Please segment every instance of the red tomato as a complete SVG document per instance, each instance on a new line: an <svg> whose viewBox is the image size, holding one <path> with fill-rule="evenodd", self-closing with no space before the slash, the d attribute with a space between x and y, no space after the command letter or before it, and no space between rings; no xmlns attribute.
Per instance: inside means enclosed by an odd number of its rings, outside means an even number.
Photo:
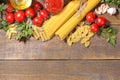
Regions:
<svg viewBox="0 0 120 80"><path fill-rule="evenodd" d="M39 17L35 17L32 21L33 24L38 26L42 24L43 20L43 18Z"/></svg>
<svg viewBox="0 0 120 80"><path fill-rule="evenodd" d="M105 25L107 21L105 17L99 16L96 20L96 24L99 26L104 26Z"/></svg>
<svg viewBox="0 0 120 80"><path fill-rule="evenodd" d="M20 22L24 21L25 17L25 15L24 11L19 11L15 13L15 20L19 22Z"/></svg>
<svg viewBox="0 0 120 80"><path fill-rule="evenodd" d="M43 18L47 18L48 16L48 12L45 10L40 10L39 15L40 16Z"/></svg>
<svg viewBox="0 0 120 80"><path fill-rule="evenodd" d="M86 20L87 22L91 22L91 23L95 21L95 14L93 12L89 12L86 16Z"/></svg>
<svg viewBox="0 0 120 80"><path fill-rule="evenodd" d="M64 3L64 1L62 0L44 0L45 7L48 12L55 13L59 12L63 7Z"/></svg>
<svg viewBox="0 0 120 80"><path fill-rule="evenodd" d="M14 14L12 13L8 13L6 16L6 21L10 23L13 23L15 19L14 16Z"/></svg>
<svg viewBox="0 0 120 80"><path fill-rule="evenodd" d="M25 15L28 17L33 18L35 16L35 12L33 8L28 8L27 10L26 8Z"/></svg>
<svg viewBox="0 0 120 80"><path fill-rule="evenodd" d="M36 11L37 10L42 8L42 4L40 2L36 1L33 3L33 7Z"/></svg>
<svg viewBox="0 0 120 80"><path fill-rule="evenodd" d="M13 12L14 9L13 6L9 3L5 5L7 6L6 12L8 13Z"/></svg>
<svg viewBox="0 0 120 80"><path fill-rule="evenodd" d="M96 33L94 32L98 32L99 28L97 24L93 23L90 27L90 31Z"/></svg>

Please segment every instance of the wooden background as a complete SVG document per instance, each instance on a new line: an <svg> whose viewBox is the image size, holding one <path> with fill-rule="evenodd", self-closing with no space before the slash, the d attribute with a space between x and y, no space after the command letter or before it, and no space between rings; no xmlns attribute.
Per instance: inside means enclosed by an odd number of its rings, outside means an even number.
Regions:
<svg viewBox="0 0 120 80"><path fill-rule="evenodd" d="M14 60L16 61L0 61L0 80L120 80L120 70L119 72L120 65L119 60L44 60L26 61L18 61Z"/></svg>
<svg viewBox="0 0 120 80"><path fill-rule="evenodd" d="M120 48L119 50L120 44L120 25L120 15L116 17L115 16L103 15L111 22L111 26L117 29L118 31L117 36L116 34L117 40L117 45L114 47L107 43L103 38L96 36L91 39L91 44L89 48L85 48L84 45L81 45L80 42L76 43L71 47L69 47L65 41L62 41L56 37L55 37L49 41L45 42L43 42L40 40L36 40L32 38L27 43L19 42L15 40L10 40L5 36L5 32L4 31L0 31L0 59L120 59Z"/></svg>
<svg viewBox="0 0 120 80"><path fill-rule="evenodd" d="M120 80L120 35L120 15L116 16L103 15L111 22L111 26L115 28L119 31L117 35L117 45L114 47L109 44L103 39L97 36L96 36L90 41L92 42L89 48L86 48L78 42L79 43L76 43L71 47L68 46L66 42L62 41L55 37L49 41L43 43L40 39L39 41L32 38L26 43L19 42L15 40L10 40L5 36L5 32L1 30L0 31L0 80Z"/></svg>

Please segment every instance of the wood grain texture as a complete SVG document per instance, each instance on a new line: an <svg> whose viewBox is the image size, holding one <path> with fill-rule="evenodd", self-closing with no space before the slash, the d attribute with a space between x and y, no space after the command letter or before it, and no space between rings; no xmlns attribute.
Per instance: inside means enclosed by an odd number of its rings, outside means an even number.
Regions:
<svg viewBox="0 0 120 80"><path fill-rule="evenodd" d="M117 35L117 45L114 47L109 44L103 39L100 37L96 36L93 38L92 38L90 47L89 48L85 48L84 46L79 43L81 42L76 43L71 47L69 47L65 41L61 41L57 38L55 37L49 41L45 42L42 42L40 39L39 41L32 38L26 43L19 42L15 40L10 40L5 36L5 32L4 31L0 31L0 59L120 59L120 54L119 50L120 44L120 15L116 17L107 15L105 15L107 19L111 22L111 25L119 31Z"/></svg>
<svg viewBox="0 0 120 80"><path fill-rule="evenodd" d="M116 60L111 61L105 60L97 61L77 60L42 60L40 61L0 61L0 80L120 80L120 69L119 71L120 66L120 62Z"/></svg>
<svg viewBox="0 0 120 80"><path fill-rule="evenodd" d="M85 48L84 46L79 43L74 44L71 48L63 41L61 41L55 37L51 40L43 43L44 42L38 41L32 38L25 44L21 42L19 42L15 40L10 40L5 36L5 32L4 31L0 31L0 80L120 80L120 69L119 71L120 65L120 60L117 60L118 59L120 59L120 54L119 50L120 44L120 31L117 35L117 46L113 47L105 42L105 40L96 36L92 39L92 44L89 48ZM110 21L112 26L117 29L120 30L120 15L116 17L107 15L103 15ZM0 2L7 1L9 0L0 0ZM109 60L101 60L103 59L111 59ZM97 59L102 59L100 60L95 60ZM111 60L113 59L117 59L115 60Z"/></svg>

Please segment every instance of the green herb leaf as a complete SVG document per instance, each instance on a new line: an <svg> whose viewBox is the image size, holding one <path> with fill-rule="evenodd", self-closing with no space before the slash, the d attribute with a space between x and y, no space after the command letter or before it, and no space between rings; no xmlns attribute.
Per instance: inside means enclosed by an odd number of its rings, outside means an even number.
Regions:
<svg viewBox="0 0 120 80"><path fill-rule="evenodd" d="M16 37L17 40L21 39L21 37L22 39L21 34L18 34Z"/></svg>
<svg viewBox="0 0 120 80"><path fill-rule="evenodd" d="M16 27L16 30L21 31L23 30L23 27Z"/></svg>
<svg viewBox="0 0 120 80"><path fill-rule="evenodd" d="M101 36L106 39L107 42L114 46L115 46L116 42L116 36L115 35L117 34L116 30L111 27L107 26L109 27L104 27L100 28L101 32Z"/></svg>
<svg viewBox="0 0 120 80"><path fill-rule="evenodd" d="M1 4L0 5L0 12L1 12L7 9L7 6L3 3Z"/></svg>
<svg viewBox="0 0 120 80"><path fill-rule="evenodd" d="M110 42L110 38L108 38L107 40L108 44Z"/></svg>
<svg viewBox="0 0 120 80"><path fill-rule="evenodd" d="M110 45L111 43L114 47L116 43L116 38L115 37L111 37L110 41Z"/></svg>
<svg viewBox="0 0 120 80"><path fill-rule="evenodd" d="M30 36L32 36L33 30L31 26L29 26L31 25L24 22L20 23L17 23L16 30L19 32L17 36L16 35L16 39L21 41L23 39L29 39Z"/></svg>
<svg viewBox="0 0 120 80"><path fill-rule="evenodd" d="M8 29L8 24L5 20L1 19L0 20L0 29L4 29L2 30L7 31Z"/></svg>
<svg viewBox="0 0 120 80"><path fill-rule="evenodd" d="M104 39L106 36L105 32L101 32L101 35Z"/></svg>

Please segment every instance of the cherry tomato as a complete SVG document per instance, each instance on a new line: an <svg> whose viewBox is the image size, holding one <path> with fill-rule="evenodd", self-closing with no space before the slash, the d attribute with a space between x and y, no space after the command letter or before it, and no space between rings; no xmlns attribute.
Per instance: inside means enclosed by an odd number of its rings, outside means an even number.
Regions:
<svg viewBox="0 0 120 80"><path fill-rule="evenodd" d="M89 12L86 16L86 20L87 22L91 22L91 23L95 21L95 14L93 12Z"/></svg>
<svg viewBox="0 0 120 80"><path fill-rule="evenodd" d="M33 8L36 10L41 9L42 8L42 4L38 1L35 1L33 4Z"/></svg>
<svg viewBox="0 0 120 80"><path fill-rule="evenodd" d="M6 21L10 23L13 23L15 19L14 16L14 14L12 13L8 13L6 16Z"/></svg>
<svg viewBox="0 0 120 80"><path fill-rule="evenodd" d="M42 24L43 20L43 18L39 17L35 17L32 21L33 24L38 26Z"/></svg>
<svg viewBox="0 0 120 80"><path fill-rule="evenodd" d="M13 12L14 9L13 6L9 3L5 5L7 6L6 12L8 13Z"/></svg>
<svg viewBox="0 0 120 80"><path fill-rule="evenodd" d="M19 22L20 22L24 21L25 17L25 15L24 11L19 11L15 13L15 20Z"/></svg>
<svg viewBox="0 0 120 80"><path fill-rule="evenodd" d="M49 12L54 13L60 12L58 11L62 10L64 4L64 0L44 0L45 9Z"/></svg>
<svg viewBox="0 0 120 80"><path fill-rule="evenodd" d="M105 17L99 16L96 20L96 24L101 27L102 26L104 26L105 25L107 21Z"/></svg>
<svg viewBox="0 0 120 80"><path fill-rule="evenodd" d="M96 33L94 32L98 32L99 28L97 24L93 23L90 27L90 31Z"/></svg>
<svg viewBox="0 0 120 80"><path fill-rule="evenodd" d="M35 12L33 8L28 8L27 10L26 8L25 15L28 17L33 18L35 16Z"/></svg>
<svg viewBox="0 0 120 80"><path fill-rule="evenodd" d="M40 16L43 18L47 18L48 16L48 12L45 10L40 10L39 15Z"/></svg>

